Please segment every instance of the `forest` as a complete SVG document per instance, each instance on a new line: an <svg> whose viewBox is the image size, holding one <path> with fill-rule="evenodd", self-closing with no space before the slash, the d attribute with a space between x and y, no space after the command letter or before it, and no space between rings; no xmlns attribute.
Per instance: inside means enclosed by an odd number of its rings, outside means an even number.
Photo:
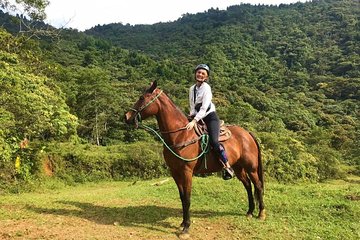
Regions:
<svg viewBox="0 0 360 240"><path fill-rule="evenodd" d="M10 188L14 191L24 185L36 187L36 183L52 178L70 183L131 178L147 179L170 175L162 157L162 144L156 136L142 129L136 129L123 123L124 113L130 109L142 92L152 81L157 80L159 86L184 112L188 112L188 89L194 82L193 68L200 63L206 63L211 67L210 81L218 114L228 124L237 124L254 133L259 140L264 161L266 177L280 182L317 181L344 178L349 174L360 175L360 8L358 0L314 0L304 3L282 4L278 6L241 4L229 7L225 10L210 9L202 13L192 14L186 13L176 21L144 25L125 25L117 23L96 26L83 32L69 28L58 29L47 25L40 20L30 20L21 15L13 16L0 9L0 192ZM143 123L156 128L155 120L147 120Z"/></svg>

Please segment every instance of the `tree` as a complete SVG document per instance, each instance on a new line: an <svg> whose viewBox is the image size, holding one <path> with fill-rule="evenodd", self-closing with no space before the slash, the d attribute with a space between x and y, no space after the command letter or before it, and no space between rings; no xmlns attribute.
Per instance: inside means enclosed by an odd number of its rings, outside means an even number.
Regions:
<svg viewBox="0 0 360 240"><path fill-rule="evenodd" d="M12 30L23 36L26 36L25 41L34 37L44 36L53 37L58 37L59 32L54 30L52 26L48 25L43 22L46 18L45 8L49 5L49 0L16 0L16 2L9 0L0 0L0 9L3 9L11 14L16 14L16 18L12 19L18 23L18 30Z"/></svg>
<svg viewBox="0 0 360 240"><path fill-rule="evenodd" d="M19 13L20 11L21 15L24 15L30 17L30 19L37 21L41 21L45 19L46 17L45 8L49 5L49 1L47 0L17 0L15 4L13 1L7 0L0 0L0 8L13 12Z"/></svg>
<svg viewBox="0 0 360 240"><path fill-rule="evenodd" d="M77 96L76 112L80 118L81 125L79 129L80 136L93 140L97 145L101 145L103 140L107 133L111 117L115 111L116 106L115 104L114 97L116 94L115 90L112 86L109 78L109 74L101 69L96 67L92 68L86 68L81 71L78 81L81 86L81 90Z"/></svg>

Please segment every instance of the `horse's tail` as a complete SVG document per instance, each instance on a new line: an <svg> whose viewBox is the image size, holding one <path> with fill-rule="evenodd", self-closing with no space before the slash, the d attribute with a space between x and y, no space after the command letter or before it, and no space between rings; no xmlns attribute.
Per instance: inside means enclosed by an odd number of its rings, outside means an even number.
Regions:
<svg viewBox="0 0 360 240"><path fill-rule="evenodd" d="M262 161L262 157L259 143L256 138L254 134L250 132L249 132L252 137L254 140L257 146L258 150L258 173L259 179L261 183L262 187L262 193L264 193L264 175ZM255 196L258 196L258 193L256 192ZM255 188L255 192L256 190L258 188Z"/></svg>

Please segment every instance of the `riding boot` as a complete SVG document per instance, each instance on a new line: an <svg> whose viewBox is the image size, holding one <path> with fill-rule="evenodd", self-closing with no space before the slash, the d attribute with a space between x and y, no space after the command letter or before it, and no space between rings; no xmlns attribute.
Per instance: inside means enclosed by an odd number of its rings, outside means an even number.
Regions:
<svg viewBox="0 0 360 240"><path fill-rule="evenodd" d="M231 167L228 162L228 159L224 148L221 144L220 147L220 158L223 163L225 165L224 169L223 167L222 176L224 180L228 180L232 178L234 175L234 171Z"/></svg>

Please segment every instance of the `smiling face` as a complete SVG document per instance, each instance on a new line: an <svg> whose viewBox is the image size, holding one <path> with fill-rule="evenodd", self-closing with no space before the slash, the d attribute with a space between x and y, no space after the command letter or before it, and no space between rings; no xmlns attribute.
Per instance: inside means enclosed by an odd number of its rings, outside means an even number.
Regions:
<svg viewBox="0 0 360 240"><path fill-rule="evenodd" d="M201 69L201 68L197 70L196 69L195 76L196 81L201 82L207 81L208 79L208 73L205 69Z"/></svg>

